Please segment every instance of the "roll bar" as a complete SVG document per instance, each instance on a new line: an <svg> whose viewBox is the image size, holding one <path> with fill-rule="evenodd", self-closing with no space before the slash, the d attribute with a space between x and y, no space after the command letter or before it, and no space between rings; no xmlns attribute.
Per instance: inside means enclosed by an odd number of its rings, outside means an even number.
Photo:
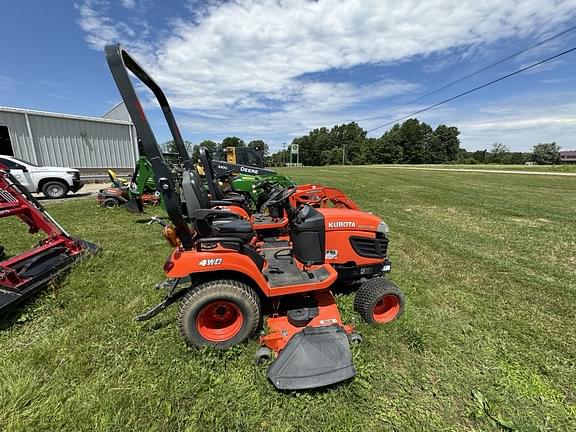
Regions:
<svg viewBox="0 0 576 432"><path fill-rule="evenodd" d="M152 91L160 106L186 170L194 169L166 96L161 89L148 74L120 44L105 46L106 59L112 75L136 129L137 134L152 165L156 179L156 185L163 197L167 212L175 228L176 233L185 250L193 249L193 237L189 227L183 216L180 197L175 187L175 183L170 170L164 159L160 148L144 112L129 75L128 70L141 81L146 87Z"/></svg>
<svg viewBox="0 0 576 432"><path fill-rule="evenodd" d="M200 160L202 163L210 194L212 200L222 200L224 197L224 195L218 184L212 163L212 157L204 146L200 144L199 148L199 152Z"/></svg>

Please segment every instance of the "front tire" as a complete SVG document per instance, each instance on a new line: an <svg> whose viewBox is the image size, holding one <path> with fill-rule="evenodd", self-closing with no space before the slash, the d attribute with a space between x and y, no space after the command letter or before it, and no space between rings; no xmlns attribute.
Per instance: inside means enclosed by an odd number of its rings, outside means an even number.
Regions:
<svg viewBox="0 0 576 432"><path fill-rule="evenodd" d="M47 198L52 199L56 199L63 198L67 195L69 188L67 184L61 181L56 180L46 181L42 187L42 192Z"/></svg>
<svg viewBox="0 0 576 432"><path fill-rule="evenodd" d="M212 280L199 285L186 294L181 303L178 316L178 325L180 333L188 345L193 347L210 346L223 349L243 342L255 332L260 322L261 314L259 297L251 287L243 283L233 280Z"/></svg>
<svg viewBox="0 0 576 432"><path fill-rule="evenodd" d="M403 313L405 304L405 299L404 295L398 287L390 280L378 277L369 280L362 284L356 295L354 304L355 308L365 321L370 324L382 324L390 322L398 318Z"/></svg>

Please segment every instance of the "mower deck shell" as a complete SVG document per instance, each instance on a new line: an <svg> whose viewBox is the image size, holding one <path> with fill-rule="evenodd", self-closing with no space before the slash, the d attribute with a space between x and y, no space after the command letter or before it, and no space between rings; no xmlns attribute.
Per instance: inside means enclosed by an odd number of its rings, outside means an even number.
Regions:
<svg viewBox="0 0 576 432"><path fill-rule="evenodd" d="M277 358L268 369L268 377L276 388L282 390L304 390L320 388L348 380L354 377L356 373L353 364L352 356L346 331L342 326L336 325L316 327L308 326L293 336Z"/></svg>

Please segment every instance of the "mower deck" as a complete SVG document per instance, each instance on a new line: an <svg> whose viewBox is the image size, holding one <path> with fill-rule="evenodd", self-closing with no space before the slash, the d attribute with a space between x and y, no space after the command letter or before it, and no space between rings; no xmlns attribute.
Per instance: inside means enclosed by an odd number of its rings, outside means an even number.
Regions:
<svg viewBox="0 0 576 432"><path fill-rule="evenodd" d="M301 332L297 333L292 337L268 370L268 376L275 387L281 390L301 390L319 388L334 384L353 378L355 374L350 347L346 331L343 326L335 325L320 327L305 327Z"/></svg>
<svg viewBox="0 0 576 432"><path fill-rule="evenodd" d="M75 254L71 254L64 244L60 246L56 243L41 247L27 253L24 258L20 256L4 261L0 267L0 272L10 270L20 283L13 285L7 282L0 284L0 315L43 288L52 280L64 272L78 259L85 253L95 253L98 249L98 245L82 240L77 240L82 252Z"/></svg>

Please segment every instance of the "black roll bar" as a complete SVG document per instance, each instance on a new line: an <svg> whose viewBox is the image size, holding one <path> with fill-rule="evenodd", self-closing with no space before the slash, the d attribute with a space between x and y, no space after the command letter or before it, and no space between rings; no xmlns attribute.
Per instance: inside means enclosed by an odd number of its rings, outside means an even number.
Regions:
<svg viewBox="0 0 576 432"><path fill-rule="evenodd" d="M174 181L170 171L164 159L160 148L144 112L127 71L131 71L154 95L160 106L184 165L185 169L193 169L193 165L187 152L181 135L167 99L162 90L148 74L119 44L105 46L106 59L112 75L136 129L138 137L151 163L155 175L157 188L162 194L166 209L184 249L189 250L193 249L193 238L190 229L183 216L180 197L176 190Z"/></svg>
<svg viewBox="0 0 576 432"><path fill-rule="evenodd" d="M204 172L207 182L209 190L211 196L211 200L221 200L224 198L224 194L220 188L220 185L218 184L212 163L212 159L211 156L207 150L204 145L199 145L199 152L200 160L204 168Z"/></svg>

